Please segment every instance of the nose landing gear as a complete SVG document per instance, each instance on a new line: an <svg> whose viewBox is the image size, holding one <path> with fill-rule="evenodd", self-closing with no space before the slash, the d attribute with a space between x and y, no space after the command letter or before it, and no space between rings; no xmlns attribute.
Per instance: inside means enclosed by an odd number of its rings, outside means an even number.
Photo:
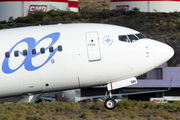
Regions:
<svg viewBox="0 0 180 120"><path fill-rule="evenodd" d="M112 99L111 91L109 91L109 98L106 99L104 105L106 109L111 110L115 108L116 106L116 101L115 101L113 97ZM107 96L107 91L106 94Z"/></svg>
<svg viewBox="0 0 180 120"><path fill-rule="evenodd" d="M134 77L133 77L126 79L117 81L115 82L111 82L107 84L107 89L109 92L109 97L108 98L106 97L108 99L106 99L104 104L107 109L111 110L115 108L116 106L116 102L112 96L111 93L111 91L117 89L131 85L136 84L137 84L137 79ZM106 94L107 96L107 91Z"/></svg>

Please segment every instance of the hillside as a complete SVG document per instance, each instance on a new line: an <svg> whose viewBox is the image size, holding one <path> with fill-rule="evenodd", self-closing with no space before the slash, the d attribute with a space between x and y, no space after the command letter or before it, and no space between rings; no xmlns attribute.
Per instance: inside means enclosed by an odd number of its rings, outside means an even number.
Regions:
<svg viewBox="0 0 180 120"><path fill-rule="evenodd" d="M80 0L80 12L78 13L69 12L65 11L56 11L52 10L46 13L44 13L41 11L37 11L33 14L29 16L23 17L21 17L14 19L10 17L8 22L4 21L0 21L0 29L12 28L16 27L29 26L40 25L38 24L45 25L49 24L66 23L85 23L89 22L94 23L98 23L113 24L128 27L137 30L141 32L147 37L158 40L162 42L166 43L173 47L175 51L175 54L173 58L168 62L168 66L180 66L180 57L179 59L180 53L179 49L180 41L180 12L166 13L147 13L139 12L139 10L135 8L131 11L127 12L122 10L117 11L113 10L112 11L108 10L109 2L108 0L100 0L96 2L93 0L89 1L91 2L87 2L87 0Z"/></svg>
<svg viewBox="0 0 180 120"><path fill-rule="evenodd" d="M174 48L175 52L175 54L173 58L169 61L168 62L168 66L180 66L180 58L179 60L180 52L180 29L180 14L179 12L175 12L173 13L136 13L136 15L123 15L111 17L107 19L102 20L101 22L103 23L110 24L114 24L127 27L132 28L139 31L143 33L146 37L154 39L165 43L168 44Z"/></svg>
<svg viewBox="0 0 180 120"><path fill-rule="evenodd" d="M109 9L109 5L110 1L109 3L110 0L79 0L79 6L80 8L84 8L85 7L94 11L102 11L104 9Z"/></svg>

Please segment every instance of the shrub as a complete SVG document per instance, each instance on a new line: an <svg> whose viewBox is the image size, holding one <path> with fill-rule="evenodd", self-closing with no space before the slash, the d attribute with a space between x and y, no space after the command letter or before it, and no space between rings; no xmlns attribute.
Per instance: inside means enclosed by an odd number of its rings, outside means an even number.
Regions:
<svg viewBox="0 0 180 120"><path fill-rule="evenodd" d="M8 22L12 23L14 19L13 19L12 15L10 18L9 16Z"/></svg>
<svg viewBox="0 0 180 120"><path fill-rule="evenodd" d="M180 31L180 24L177 24L176 27L177 30Z"/></svg>
<svg viewBox="0 0 180 120"><path fill-rule="evenodd" d="M59 10L54 11L56 10L51 10L46 13L48 14L52 17L60 16L64 15L63 11Z"/></svg>
<svg viewBox="0 0 180 120"><path fill-rule="evenodd" d="M170 104L168 103L158 103L160 104L156 104L156 109L166 109L170 108Z"/></svg>
<svg viewBox="0 0 180 120"><path fill-rule="evenodd" d="M19 23L24 23L26 21L26 17L19 17L15 19L14 22Z"/></svg>
<svg viewBox="0 0 180 120"><path fill-rule="evenodd" d="M0 115L3 114L4 114L5 110L5 106L4 108L1 104L0 106Z"/></svg>
<svg viewBox="0 0 180 120"><path fill-rule="evenodd" d="M69 16L65 15L64 17L63 15L63 20L66 21L71 21L71 18Z"/></svg>
<svg viewBox="0 0 180 120"><path fill-rule="evenodd" d="M26 23L31 23L31 24L36 22L37 21L36 18L35 18L32 16L27 16L25 20Z"/></svg>
<svg viewBox="0 0 180 120"><path fill-rule="evenodd" d="M4 114L2 118L2 120L11 120L16 119L14 117L9 114Z"/></svg>
<svg viewBox="0 0 180 120"><path fill-rule="evenodd" d="M158 116L159 117L151 117L147 120L165 120L163 118Z"/></svg>
<svg viewBox="0 0 180 120"><path fill-rule="evenodd" d="M86 19L90 18L90 15L88 14L82 14L81 17L81 19Z"/></svg>
<svg viewBox="0 0 180 120"><path fill-rule="evenodd" d="M140 115L145 116L145 115L149 115L152 111L149 109L144 109L140 111Z"/></svg>
<svg viewBox="0 0 180 120"><path fill-rule="evenodd" d="M109 9L104 9L101 11L109 11Z"/></svg>
<svg viewBox="0 0 180 120"><path fill-rule="evenodd" d="M65 110L68 111L73 112L77 112L81 110L79 103L78 103L74 101L75 102L67 103L66 102Z"/></svg>
<svg viewBox="0 0 180 120"><path fill-rule="evenodd" d="M139 9L135 7L136 8L133 8L130 12L130 14L131 16L136 15L140 13Z"/></svg>
<svg viewBox="0 0 180 120"><path fill-rule="evenodd" d="M81 15L82 14L79 13L75 14L74 19L81 19Z"/></svg>
<svg viewBox="0 0 180 120"><path fill-rule="evenodd" d="M17 114L16 112L16 115L15 115L17 119L26 119L26 111L22 110L19 110Z"/></svg>
<svg viewBox="0 0 180 120"><path fill-rule="evenodd" d="M94 104L89 108L95 110L100 110L104 107L104 103L100 101L96 101L98 102L94 102Z"/></svg>
<svg viewBox="0 0 180 120"><path fill-rule="evenodd" d="M49 17L46 18L42 21L39 23L42 25L46 25L50 23L51 22L51 18L47 18Z"/></svg>
<svg viewBox="0 0 180 120"><path fill-rule="evenodd" d="M105 12L101 12L101 16L104 20L105 19L110 17L109 11L103 11Z"/></svg>
<svg viewBox="0 0 180 120"><path fill-rule="evenodd" d="M43 116L42 116L38 113L37 113L33 116L32 116L30 120L32 119L33 120L44 120Z"/></svg>
<svg viewBox="0 0 180 120"><path fill-rule="evenodd" d="M0 24L0 29L4 29L8 28L8 25L6 24Z"/></svg>
<svg viewBox="0 0 180 120"><path fill-rule="evenodd" d="M78 117L85 119L90 119L91 117L91 120L94 116L93 113L89 110L87 111L85 111L79 114L81 115Z"/></svg>
<svg viewBox="0 0 180 120"><path fill-rule="evenodd" d="M45 16L45 12L44 14L43 10L39 10L35 11L32 15L31 13L32 18L33 16L36 20L41 21L42 21L44 16Z"/></svg>
<svg viewBox="0 0 180 120"><path fill-rule="evenodd" d="M89 102L82 108L89 109L94 105L94 102Z"/></svg>
<svg viewBox="0 0 180 120"><path fill-rule="evenodd" d="M119 108L123 108L127 109L136 107L138 104L137 105L138 102L137 101L127 100L121 100L123 101L119 101L117 104L118 109Z"/></svg>
<svg viewBox="0 0 180 120"><path fill-rule="evenodd" d="M145 108L154 109L156 106L156 104L151 102L143 102L143 103L142 107Z"/></svg>
<svg viewBox="0 0 180 120"><path fill-rule="evenodd" d="M4 21L0 21L0 24L6 24L7 23L5 19Z"/></svg>
<svg viewBox="0 0 180 120"><path fill-rule="evenodd" d="M62 17L60 16L54 18L51 20L56 21L63 21Z"/></svg>
<svg viewBox="0 0 180 120"><path fill-rule="evenodd" d="M65 111L65 108L67 103L63 102L59 102L59 105L56 106L56 110L57 112L61 112Z"/></svg>
<svg viewBox="0 0 180 120"><path fill-rule="evenodd" d="M154 113L155 118L156 117L161 116L159 117L163 117L168 113L164 110L156 110Z"/></svg>
<svg viewBox="0 0 180 120"><path fill-rule="evenodd" d="M121 113L117 113L111 110L108 110L103 112L102 111L101 116L104 118L118 118L118 116L122 116L122 114Z"/></svg>
<svg viewBox="0 0 180 120"><path fill-rule="evenodd" d="M77 119L78 118L78 114L68 114L68 119Z"/></svg>

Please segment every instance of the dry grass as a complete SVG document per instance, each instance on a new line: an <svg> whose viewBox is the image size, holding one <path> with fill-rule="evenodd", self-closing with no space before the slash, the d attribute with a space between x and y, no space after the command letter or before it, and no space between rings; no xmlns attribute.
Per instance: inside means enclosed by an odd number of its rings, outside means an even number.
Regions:
<svg viewBox="0 0 180 120"><path fill-rule="evenodd" d="M83 107L81 107L79 103L73 102L69 103L59 102L50 102L46 103L44 102L37 104L30 103L14 104L1 104L0 107L0 119L5 120L59 120L70 120L68 119L75 120L112 120L110 119L117 120L170 120L168 119L175 120L179 120L180 116L179 114L180 110L180 102L176 102L172 104L166 103L162 103L158 104L154 103L138 101L129 101L125 100L127 101L122 101L118 103L117 102L117 107L113 110L112 111L108 110L103 106L103 102L93 102L89 103Z"/></svg>

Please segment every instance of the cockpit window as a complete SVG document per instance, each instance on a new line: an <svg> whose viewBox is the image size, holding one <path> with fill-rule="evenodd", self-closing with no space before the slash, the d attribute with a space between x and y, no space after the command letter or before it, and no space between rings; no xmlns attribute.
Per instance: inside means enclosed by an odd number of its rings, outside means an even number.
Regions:
<svg viewBox="0 0 180 120"><path fill-rule="evenodd" d="M134 35L128 35L129 38L131 42L133 42L139 39Z"/></svg>
<svg viewBox="0 0 180 120"><path fill-rule="evenodd" d="M119 36L119 40L122 41L126 42L130 42L126 35L121 35L123 36Z"/></svg>
<svg viewBox="0 0 180 120"><path fill-rule="evenodd" d="M135 34L139 39L146 38L145 36L140 33L139 34Z"/></svg>
<svg viewBox="0 0 180 120"><path fill-rule="evenodd" d="M145 36L140 33L137 34L133 35L135 34L125 35L120 35L119 38L120 41L128 42L132 42L132 43L140 39L147 38Z"/></svg>

